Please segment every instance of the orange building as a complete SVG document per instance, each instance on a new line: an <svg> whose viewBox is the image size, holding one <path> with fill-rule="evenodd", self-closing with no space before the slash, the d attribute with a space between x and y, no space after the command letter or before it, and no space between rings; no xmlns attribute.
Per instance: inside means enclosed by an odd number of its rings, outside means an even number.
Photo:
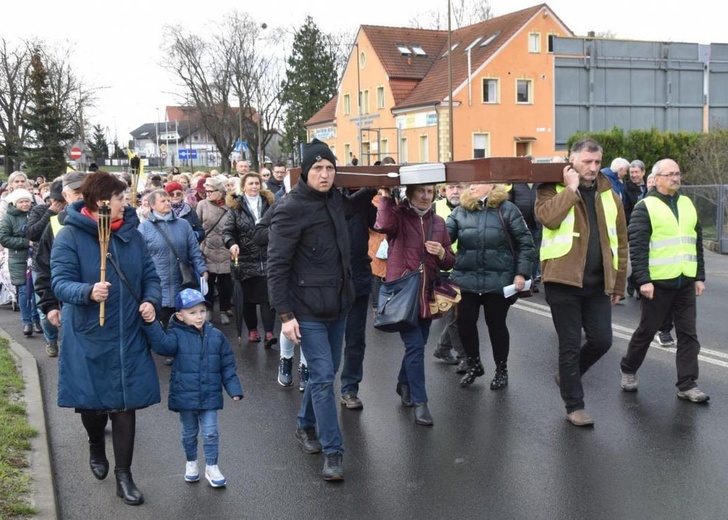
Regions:
<svg viewBox="0 0 728 520"><path fill-rule="evenodd" d="M545 3L453 31L449 48L447 31L364 25L360 27L336 96L306 123L309 140L315 137L328 143L342 163L350 163L355 156L363 166L390 156L400 163L438 162L495 156L522 156L549 157L556 154L554 146L554 101L553 54L550 48L552 36L574 36L568 28ZM453 153L451 158L449 131L449 61L452 65L453 107Z"/></svg>

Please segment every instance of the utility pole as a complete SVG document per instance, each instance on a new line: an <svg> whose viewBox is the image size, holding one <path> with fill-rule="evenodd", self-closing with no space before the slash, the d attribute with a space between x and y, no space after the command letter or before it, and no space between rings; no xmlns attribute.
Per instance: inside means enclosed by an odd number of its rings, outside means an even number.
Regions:
<svg viewBox="0 0 728 520"><path fill-rule="evenodd" d="M448 104L449 142L449 160L454 162L454 136L453 113L453 81L452 58L452 39L451 16L451 0L448 0L448 63L448 78L449 100Z"/></svg>

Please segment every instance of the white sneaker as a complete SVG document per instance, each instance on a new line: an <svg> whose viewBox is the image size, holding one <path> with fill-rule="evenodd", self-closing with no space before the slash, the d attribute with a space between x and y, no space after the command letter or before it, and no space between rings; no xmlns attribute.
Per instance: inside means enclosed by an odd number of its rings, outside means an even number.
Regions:
<svg viewBox="0 0 728 520"><path fill-rule="evenodd" d="M633 392L637 391L638 387L637 379L636 378L636 374L630 374L622 372L620 368L621 379L620 380L620 385L623 390L627 392Z"/></svg>
<svg viewBox="0 0 728 520"><path fill-rule="evenodd" d="M207 465L205 473L206 478L211 486L216 488L219 487L224 487L226 484L226 480L220 471L217 465Z"/></svg>
<svg viewBox="0 0 728 520"><path fill-rule="evenodd" d="M701 403L706 402L711 398L696 387L683 391L678 391L677 394L678 398L690 401L694 403Z"/></svg>
<svg viewBox="0 0 728 520"><path fill-rule="evenodd" d="M194 461L188 461L186 464L185 481L190 482L196 482L200 480L197 460Z"/></svg>
<svg viewBox="0 0 728 520"><path fill-rule="evenodd" d="M221 313L220 318L220 322L221 324L226 325L230 323L230 317L225 313Z"/></svg>

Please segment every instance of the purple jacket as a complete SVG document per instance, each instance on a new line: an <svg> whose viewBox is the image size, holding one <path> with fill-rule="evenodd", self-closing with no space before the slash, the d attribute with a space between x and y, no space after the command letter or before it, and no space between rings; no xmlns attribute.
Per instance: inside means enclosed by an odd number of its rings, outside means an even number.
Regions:
<svg viewBox="0 0 728 520"><path fill-rule="evenodd" d="M445 221L431 210L420 218L410 205L408 200L404 200L399 206L395 206L391 197L381 197L379 204L375 228L378 231L387 235L388 249L386 280L393 280L408 272L418 269L424 252L424 243L427 239L430 224L434 226L431 240L442 244L446 252L444 259L440 260L434 255L425 252L425 264L424 275L421 281L423 285L423 298L420 303L420 318L431 318L428 302L431 298L433 282L436 278L438 269L445 271L453 268L455 256L452 250L450 238L446 229Z"/></svg>

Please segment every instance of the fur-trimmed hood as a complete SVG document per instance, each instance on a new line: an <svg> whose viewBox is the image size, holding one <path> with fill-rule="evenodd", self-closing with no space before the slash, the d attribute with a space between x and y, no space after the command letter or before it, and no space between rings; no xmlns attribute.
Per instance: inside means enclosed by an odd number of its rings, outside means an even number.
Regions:
<svg viewBox="0 0 728 520"><path fill-rule="evenodd" d="M509 199L508 191L506 186L502 184L496 184L493 189L487 197L485 201L487 207L496 208L500 206L505 201ZM469 211L474 211L479 209L479 200L470 194L469 190L466 190L461 197L460 206Z"/></svg>
<svg viewBox="0 0 728 520"><path fill-rule="evenodd" d="M232 193L228 193L225 198L226 205L232 209L239 210L241 206L243 199L244 195L240 194ZM260 196L266 199L270 207L275 201L275 195L270 191L266 189L260 189Z"/></svg>

